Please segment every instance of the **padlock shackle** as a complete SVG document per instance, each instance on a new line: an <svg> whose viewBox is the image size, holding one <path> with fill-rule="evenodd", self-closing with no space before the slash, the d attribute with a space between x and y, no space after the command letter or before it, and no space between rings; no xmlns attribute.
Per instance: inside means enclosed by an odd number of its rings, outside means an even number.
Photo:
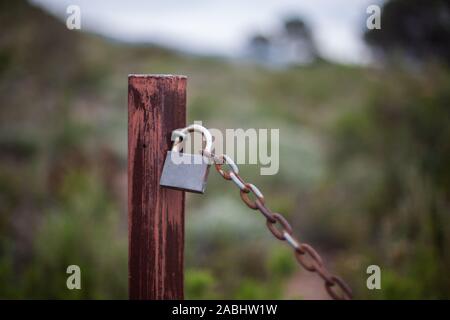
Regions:
<svg viewBox="0 0 450 320"><path fill-rule="evenodd" d="M206 128L200 125L196 124L192 124L182 129L180 129L174 130L172 134L176 133L176 135L175 139L171 139L174 140L174 145L173 143L172 151L177 152L179 151L179 147L182 141L181 141L180 137L186 137L188 133L195 132L203 133L202 134L205 139L206 143L205 148L202 150L207 153L211 153L212 149L212 136L209 130Z"/></svg>

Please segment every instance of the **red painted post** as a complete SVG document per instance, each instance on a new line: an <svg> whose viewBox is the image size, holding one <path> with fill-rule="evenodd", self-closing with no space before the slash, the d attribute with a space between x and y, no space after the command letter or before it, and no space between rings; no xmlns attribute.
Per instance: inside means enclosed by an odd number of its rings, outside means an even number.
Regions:
<svg viewBox="0 0 450 320"><path fill-rule="evenodd" d="M128 200L129 246L129 299L183 299L183 262L184 240L184 207L185 197L184 192L162 188L158 185L166 154L171 147L171 131L186 126L186 77L173 75L130 75L128 79Z"/></svg>

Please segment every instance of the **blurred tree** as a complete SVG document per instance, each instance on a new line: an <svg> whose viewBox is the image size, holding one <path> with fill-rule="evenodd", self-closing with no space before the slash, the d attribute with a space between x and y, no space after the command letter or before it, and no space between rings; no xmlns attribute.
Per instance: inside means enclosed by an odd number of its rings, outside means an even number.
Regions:
<svg viewBox="0 0 450 320"><path fill-rule="evenodd" d="M311 46L311 50L315 51L315 46L313 40L312 33L310 29L307 25L302 19L296 17L287 19L284 23L285 34L293 40L298 39L307 42Z"/></svg>
<svg viewBox="0 0 450 320"><path fill-rule="evenodd" d="M294 17L285 20L284 25L285 33L287 40L293 48L293 52L296 57L299 61L312 62L317 58L317 50L313 38L311 30L304 20L298 17Z"/></svg>
<svg viewBox="0 0 450 320"><path fill-rule="evenodd" d="M267 36L268 35L257 34L250 38L249 45L251 58L261 62L278 65L290 65L305 64L313 62L317 57L317 50L313 39L311 30L302 18L294 17L286 19L283 23L283 27L280 32Z"/></svg>
<svg viewBox="0 0 450 320"><path fill-rule="evenodd" d="M419 61L430 58L438 59L450 63L450 1L446 0L432 0L428 1L414 0L392 0L385 3L382 9L381 20L381 29L368 30L365 34L365 39L381 56L385 56L395 53L399 53L415 61Z"/></svg>
<svg viewBox="0 0 450 320"><path fill-rule="evenodd" d="M270 46L270 39L264 35L260 34L255 34L257 35L252 36L250 40L250 44L251 55L255 57L256 59L261 60L267 60L268 58Z"/></svg>

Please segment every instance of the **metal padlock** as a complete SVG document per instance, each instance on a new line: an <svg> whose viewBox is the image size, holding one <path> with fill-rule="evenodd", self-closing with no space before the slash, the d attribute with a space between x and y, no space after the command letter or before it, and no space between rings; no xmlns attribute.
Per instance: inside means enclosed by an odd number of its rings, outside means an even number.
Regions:
<svg viewBox="0 0 450 320"><path fill-rule="evenodd" d="M173 137L174 143L171 151L168 151L166 157L160 181L160 185L164 187L190 192L199 193L203 194L206 188L206 184L210 166L209 159L202 154L189 154L179 151L181 140L179 136ZM212 146L212 137L209 131L202 126L195 124L180 130L175 131L182 134L187 138L187 133L196 131L202 133L206 141L204 152L210 153Z"/></svg>

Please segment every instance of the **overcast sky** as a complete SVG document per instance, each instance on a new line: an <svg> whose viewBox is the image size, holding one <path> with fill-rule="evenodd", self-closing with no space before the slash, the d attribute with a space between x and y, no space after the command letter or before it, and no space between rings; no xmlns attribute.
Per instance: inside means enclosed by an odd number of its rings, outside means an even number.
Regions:
<svg viewBox="0 0 450 320"><path fill-rule="evenodd" d="M136 42L152 42L194 53L232 56L241 55L250 36L256 33L271 33L280 28L283 18L291 16L302 16L313 30L315 40L321 54L325 57L338 62L351 63L363 63L368 61L367 50L361 38L367 16L366 9L370 4L381 4L384 0L233 0L162 0L158 1L148 0L31 0L31 2L44 8L65 21L67 5L80 5L82 30L98 33L121 41Z"/></svg>

